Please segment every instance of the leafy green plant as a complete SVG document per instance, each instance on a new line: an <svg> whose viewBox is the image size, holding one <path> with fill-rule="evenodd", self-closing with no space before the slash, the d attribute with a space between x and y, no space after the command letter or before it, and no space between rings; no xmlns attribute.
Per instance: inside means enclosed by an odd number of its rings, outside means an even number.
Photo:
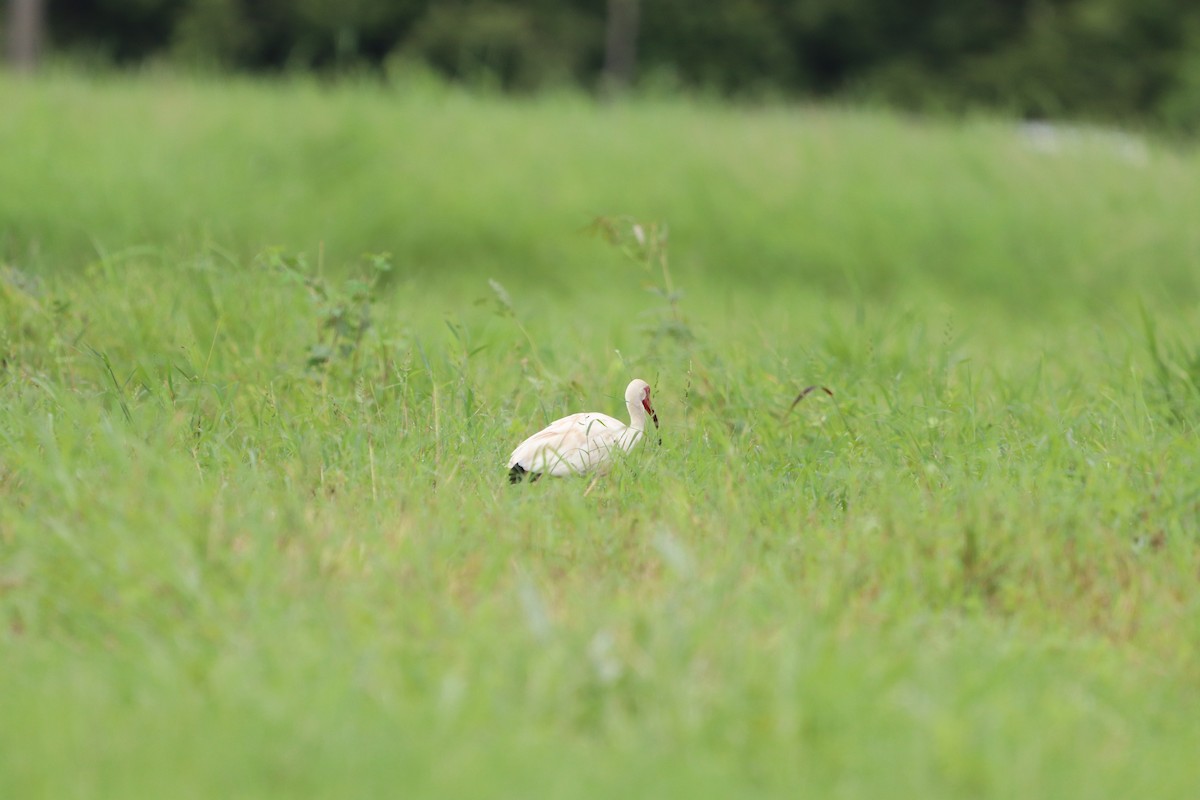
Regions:
<svg viewBox="0 0 1200 800"><path fill-rule="evenodd" d="M393 269L388 252L364 254L365 267L362 274L338 281L331 281L309 266L306 256L302 253L289 255L280 248L272 248L259 255L256 261L262 267L276 272L289 282L303 286L313 301L317 316L313 340L307 348L306 367L324 372L341 366L352 376L359 370L365 341L374 328L374 307L378 300L380 283Z"/></svg>
<svg viewBox="0 0 1200 800"><path fill-rule="evenodd" d="M650 280L643 288L661 301L660 305L643 313L648 320L644 329L650 336L654 349L668 341L686 350L695 342L696 336L681 309L682 291L675 286L670 269L668 224L657 221L643 222L628 216L599 216L594 219L588 229L618 249L624 257L639 267Z"/></svg>

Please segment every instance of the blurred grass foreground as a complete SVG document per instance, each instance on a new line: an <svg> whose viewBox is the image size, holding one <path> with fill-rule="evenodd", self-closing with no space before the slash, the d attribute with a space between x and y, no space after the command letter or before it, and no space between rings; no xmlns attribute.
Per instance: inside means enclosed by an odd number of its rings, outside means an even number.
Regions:
<svg viewBox="0 0 1200 800"><path fill-rule="evenodd" d="M981 118L943 124L880 112L640 98L598 104L574 92L505 100L430 81L391 90L372 83L52 75L0 79L0 777L0 797L427 796L1190 797L1200 783L1200 554L1199 161L1195 148L1081 127L1032 127ZM585 480L508 487L503 463L516 441L574 410L621 411L620 390L635 375L652 382L664 443L643 446L585 497ZM807 384L831 387L794 404Z"/></svg>

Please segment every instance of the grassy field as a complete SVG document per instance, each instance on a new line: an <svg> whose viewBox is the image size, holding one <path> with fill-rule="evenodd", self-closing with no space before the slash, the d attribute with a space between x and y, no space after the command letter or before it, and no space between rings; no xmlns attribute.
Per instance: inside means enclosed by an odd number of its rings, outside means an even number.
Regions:
<svg viewBox="0 0 1200 800"><path fill-rule="evenodd" d="M60 77L0 81L0 592L0 797L74 797L1193 797L1200 782L1200 213L1200 152L1150 141L1134 153L1101 134L1075 133L1048 150L1012 124L977 119L951 124L824 108L732 108L657 99L601 107L572 96L505 102L418 83L396 90L350 85ZM509 487L503 467L511 447L550 419L574 410L617 412L630 377L653 384L664 442L644 445L587 496L582 479ZM661 248L640 249L624 216L670 226ZM596 215L610 215L616 244L586 230ZM795 405L790 401L810 383L831 387Z"/></svg>

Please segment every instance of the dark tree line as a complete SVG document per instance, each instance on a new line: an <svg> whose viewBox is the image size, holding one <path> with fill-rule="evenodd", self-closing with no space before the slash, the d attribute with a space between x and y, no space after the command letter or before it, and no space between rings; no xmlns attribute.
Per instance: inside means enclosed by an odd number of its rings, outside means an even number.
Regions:
<svg viewBox="0 0 1200 800"><path fill-rule="evenodd" d="M632 83L745 96L836 97L876 100L907 108L955 110L984 107L1032 116L1072 116L1119 120L1142 119L1191 128L1200 124L1200 2L1191 0L534 0L6 0L11 5L45 3L48 50L68 57L126 65L157 59L240 71L387 69L420 63L452 79L523 91L568 83L594 89Z"/></svg>

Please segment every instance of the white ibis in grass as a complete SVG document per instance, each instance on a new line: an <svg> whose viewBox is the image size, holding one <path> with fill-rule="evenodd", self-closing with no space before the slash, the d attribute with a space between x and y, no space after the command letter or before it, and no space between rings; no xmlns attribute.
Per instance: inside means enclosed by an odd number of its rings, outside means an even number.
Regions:
<svg viewBox="0 0 1200 800"><path fill-rule="evenodd" d="M531 482L544 474L555 476L579 475L594 472L602 474L610 469L617 451L629 452L639 443L645 432L647 420L652 419L655 426L659 426L657 415L652 405L649 385L644 380L634 379L625 390L625 400L630 418L628 425L608 415L594 412L577 413L557 420L525 440L513 452L508 463L510 483L518 483L528 475Z"/></svg>

